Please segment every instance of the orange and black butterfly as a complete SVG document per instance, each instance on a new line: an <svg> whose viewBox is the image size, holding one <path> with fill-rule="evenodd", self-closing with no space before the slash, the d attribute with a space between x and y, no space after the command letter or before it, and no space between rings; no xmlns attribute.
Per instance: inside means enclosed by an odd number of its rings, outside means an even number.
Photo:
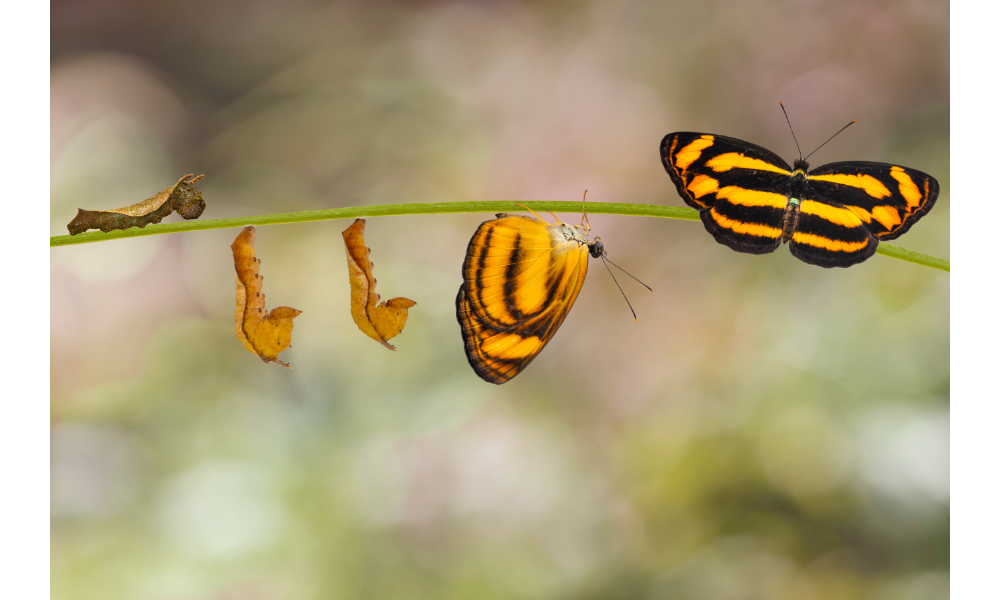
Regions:
<svg viewBox="0 0 1000 600"><path fill-rule="evenodd" d="M578 226L559 222L550 225L539 218L499 212L496 219L482 223L470 241L462 270L464 283L460 286L456 302L458 320L461 326L467 358L477 374L486 381L496 384L505 383L522 371L540 352L560 327L574 303L583 285L588 270L588 255L605 259L605 247L599 238L588 240L589 222L584 212L584 223Z"/></svg>
<svg viewBox="0 0 1000 600"><path fill-rule="evenodd" d="M932 208L938 196L939 184L932 176L914 169L879 162L857 161L830 163L810 170L806 159L798 158L792 167L771 151L745 141L720 135L676 131L663 137L660 148L662 162L685 202L699 211L702 222L718 242L740 252L759 254L769 253L787 241L793 255L807 263L827 267L847 267L864 261L875 253L880 240L891 240L900 236Z"/></svg>

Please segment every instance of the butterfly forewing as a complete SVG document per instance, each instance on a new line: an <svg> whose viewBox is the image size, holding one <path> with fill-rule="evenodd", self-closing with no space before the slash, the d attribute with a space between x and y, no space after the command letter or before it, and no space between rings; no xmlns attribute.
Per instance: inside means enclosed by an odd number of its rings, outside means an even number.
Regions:
<svg viewBox="0 0 1000 600"><path fill-rule="evenodd" d="M470 241L463 269L465 279L472 282L466 286L472 308L490 326L500 328L513 326L539 313L545 307L547 297L553 287L549 285L552 271L560 266L561 254L565 249L556 246L547 225L534 219L511 215L505 215L497 220L484 222Z"/></svg>
<svg viewBox="0 0 1000 600"><path fill-rule="evenodd" d="M474 370L484 379L496 384L504 383L524 369L537 355L557 331L576 299L586 275L588 263L588 246L565 236L561 227L518 215L498 214L496 220L484 222L470 241L463 269L463 282L456 300L457 316L461 325L467 357Z"/></svg>
<svg viewBox="0 0 1000 600"><path fill-rule="evenodd" d="M832 199L853 211L861 220L869 231L880 240L891 240L900 236L933 207L939 192L939 184L933 177L920 171L885 163L861 161L851 161L825 164L809 172L810 188L821 198Z"/></svg>
<svg viewBox="0 0 1000 600"><path fill-rule="evenodd" d="M681 195L690 206L700 210L708 209L715 204L718 190L729 186L750 190L783 194L787 188L787 181L792 169L776 154L759 146L733 138L718 135L687 132L667 134L661 143L661 159Z"/></svg>

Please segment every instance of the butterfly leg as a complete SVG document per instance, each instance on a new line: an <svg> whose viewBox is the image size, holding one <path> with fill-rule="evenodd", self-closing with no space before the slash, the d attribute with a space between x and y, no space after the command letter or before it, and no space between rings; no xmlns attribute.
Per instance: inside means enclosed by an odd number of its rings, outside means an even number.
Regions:
<svg viewBox="0 0 1000 600"><path fill-rule="evenodd" d="M521 206L529 211L540 221L547 224L541 216L536 212L534 210L527 206L522 204L517 204L517 206ZM552 214L550 210L550 214ZM557 222L558 224L558 220L557 218ZM554 213L553 216L555 217Z"/></svg>

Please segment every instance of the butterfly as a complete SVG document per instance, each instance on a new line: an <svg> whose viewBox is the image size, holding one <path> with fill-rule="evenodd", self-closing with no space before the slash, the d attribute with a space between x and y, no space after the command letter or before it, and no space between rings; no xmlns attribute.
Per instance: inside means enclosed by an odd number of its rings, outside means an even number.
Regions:
<svg viewBox="0 0 1000 600"><path fill-rule="evenodd" d="M933 207L939 192L939 184L933 177L918 170L886 163L862 161L837 162L820 166L810 171L808 162L800 156L791 167L775 153L749 142L725 136L690 132L675 132L664 136L660 148L663 165L686 203L699 211L702 222L718 242L740 252L762 254L773 252L781 243L788 243L792 254L804 262L824 267L848 267L864 261L875 253L880 240L892 240L902 235Z"/></svg>
<svg viewBox="0 0 1000 600"><path fill-rule="evenodd" d="M585 212L580 226L558 222L550 225L532 211L536 218L519 214L498 213L495 219L483 222L470 240L462 269L463 281L456 300L457 316L462 332L466 355L473 369L485 381L496 384L505 383L524 370L552 338L570 311L583 285L588 269L588 255L606 260L606 252L601 238L587 239L590 226Z"/></svg>

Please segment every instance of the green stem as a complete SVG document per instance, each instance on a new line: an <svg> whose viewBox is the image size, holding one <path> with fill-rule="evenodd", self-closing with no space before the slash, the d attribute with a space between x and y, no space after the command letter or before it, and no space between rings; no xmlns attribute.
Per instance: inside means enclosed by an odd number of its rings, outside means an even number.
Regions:
<svg viewBox="0 0 1000 600"><path fill-rule="evenodd" d="M116 239L181 232L241 227L366 217L423 214L525 212L523 206L529 206L536 211L554 211L579 214L581 205L578 201L470 201L471 202L419 203L364 206L223 219L191 221L150 225L144 228L133 228L108 232L88 232L75 235L54 236L50 238L50 247L96 242ZM587 213L655 217L699 221L698 211L689 208L642 204L592 202L587 204ZM887 243L880 243L877 252L883 255L950 272L949 261L909 250Z"/></svg>

